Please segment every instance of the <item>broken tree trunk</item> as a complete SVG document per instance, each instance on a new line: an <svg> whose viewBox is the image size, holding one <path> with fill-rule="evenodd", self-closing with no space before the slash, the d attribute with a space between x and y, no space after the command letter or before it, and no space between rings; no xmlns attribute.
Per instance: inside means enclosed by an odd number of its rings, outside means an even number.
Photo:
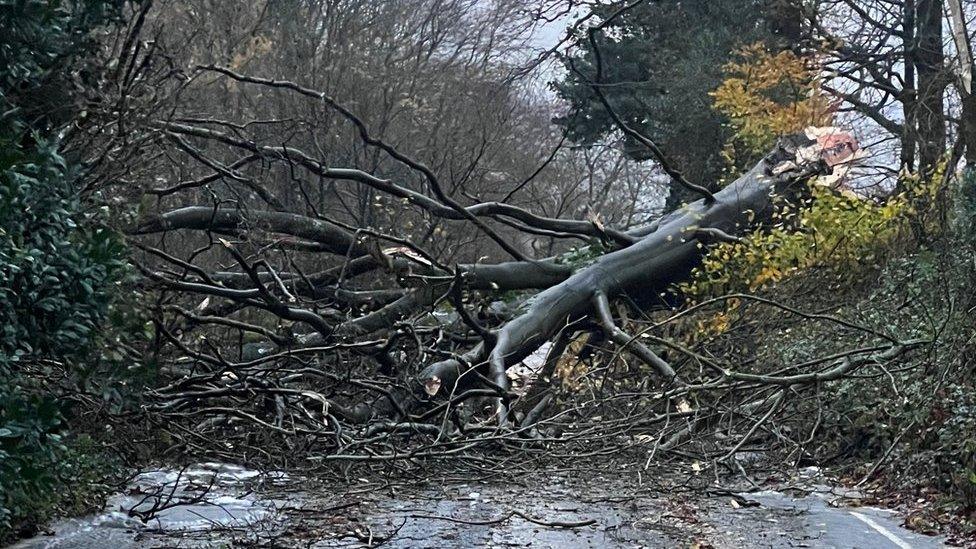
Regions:
<svg viewBox="0 0 976 549"><path fill-rule="evenodd" d="M683 281L700 262L709 243L733 239L761 227L770 221L778 199L790 200L805 192L810 177L831 173L832 167L851 159L858 146L850 135L831 128L811 129L804 134L782 139L774 150L749 171L710 198L703 198L667 215L646 230L634 232L638 240L629 246L602 256L562 281L532 297L514 318L490 334L485 341L462 357L431 364L418 375L417 393L430 396L455 394L461 390L485 385L485 375L497 391L506 392L509 386L506 370L552 339L569 324L590 317L601 326L606 336L650 365L664 383L681 383L679 375L649 348L635 340L615 325L610 312L609 299L625 295L640 303L651 304L676 283ZM501 417L505 421L504 404Z"/></svg>

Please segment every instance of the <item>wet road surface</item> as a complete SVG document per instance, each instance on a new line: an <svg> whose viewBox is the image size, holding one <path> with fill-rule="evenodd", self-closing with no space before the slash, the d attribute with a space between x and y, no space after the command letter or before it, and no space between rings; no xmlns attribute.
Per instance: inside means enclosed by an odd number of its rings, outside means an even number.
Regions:
<svg viewBox="0 0 976 549"><path fill-rule="evenodd" d="M52 535L35 537L13 545L19 549L62 548L92 549L142 547L364 547L375 545L397 548L542 547L709 547L722 548L759 547L782 548L805 547L923 549L943 547L942 540L905 530L894 512L867 507L834 506L839 499L827 488L797 497L774 491L746 494L704 495L699 491L638 487L634 479L596 475L585 480L558 475L527 478L515 484L455 482L396 488L363 482L362 486L347 485L339 492L281 474L268 476L229 465L201 464L183 471L162 470L141 474L126 493L115 495L101 515L63 521L52 526ZM144 512L162 500L174 506L156 512L144 522L126 512L133 507Z"/></svg>

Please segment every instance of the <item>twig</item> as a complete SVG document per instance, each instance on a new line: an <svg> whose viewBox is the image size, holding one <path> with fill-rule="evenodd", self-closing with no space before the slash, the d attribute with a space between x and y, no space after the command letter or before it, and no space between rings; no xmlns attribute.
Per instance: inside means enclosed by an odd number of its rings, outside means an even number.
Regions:
<svg viewBox="0 0 976 549"><path fill-rule="evenodd" d="M462 524L475 525L490 525L499 524L517 516L529 522L543 526L558 528L576 528L589 526L597 523L595 519L589 519L581 521L547 521L535 518L515 509L506 514L494 519L478 520L467 520L435 515L413 514L408 516L411 518L441 520Z"/></svg>

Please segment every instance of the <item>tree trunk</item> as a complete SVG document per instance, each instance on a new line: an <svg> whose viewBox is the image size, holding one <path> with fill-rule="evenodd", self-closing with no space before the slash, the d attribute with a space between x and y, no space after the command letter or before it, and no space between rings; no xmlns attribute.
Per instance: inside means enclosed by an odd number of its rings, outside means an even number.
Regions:
<svg viewBox="0 0 976 549"><path fill-rule="evenodd" d="M944 99L944 93L948 80L944 67L942 0L918 0L916 20L916 41L913 55L918 75L918 88L916 114L919 161L919 171L924 176L928 176L935 170L945 151L946 141L946 125Z"/></svg>
<svg viewBox="0 0 976 549"><path fill-rule="evenodd" d="M558 284L539 293L528 301L518 315L493 333L493 342L489 339L465 355L462 360L450 359L432 364L420 374L417 388L430 395L447 394L481 384L479 375L465 375L474 368L491 380L499 391L508 389L507 368L523 359L555 336L569 324L588 317L595 318L611 340L630 344L628 348L652 366L665 383L676 381L672 369L652 352L613 326L606 305L608 299L625 295L642 304L653 305L676 283L684 280L699 263L708 244L759 228L770 220L777 198L790 199L809 188L804 184L811 176L828 173L831 166L848 157L857 147L848 134L835 133L818 142L807 136L794 136L780 142L774 151L734 182L714 195L714 200L702 199L664 217L629 247L604 255Z"/></svg>
<svg viewBox="0 0 976 549"><path fill-rule="evenodd" d="M905 0L903 8L903 19L902 23L904 63L903 86L901 101L905 119L901 138L900 165L902 169L914 170L917 147L917 108L918 100L915 60L915 53L916 11L915 0Z"/></svg>
<svg viewBox="0 0 976 549"><path fill-rule="evenodd" d="M976 94L971 94L962 98L962 120L960 126L960 139L962 139L965 147L965 156L967 169L971 170L976 169Z"/></svg>

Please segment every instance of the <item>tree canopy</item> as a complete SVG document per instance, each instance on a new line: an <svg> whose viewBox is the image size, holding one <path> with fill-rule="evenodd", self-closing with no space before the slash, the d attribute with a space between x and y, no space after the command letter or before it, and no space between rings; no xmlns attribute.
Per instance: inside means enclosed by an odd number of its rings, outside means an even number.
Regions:
<svg viewBox="0 0 976 549"><path fill-rule="evenodd" d="M785 21L799 22L784 13L784 3L765 0L734 0L719 2L696 0L685 2L645 2L628 9L629 2L615 2L593 6L592 15L598 21L611 19L593 38L603 58L603 76L600 85L611 104L625 122L654 140L690 180L707 185L716 184L724 168L722 151L729 133L725 127L728 119L713 108L711 94L724 80L723 68L740 48L757 43L773 49L787 45ZM579 49L568 54L563 62L567 77L553 85L559 96L567 101L568 113L555 119L574 141L585 144L598 142L617 129L590 86L596 75L593 45L580 30ZM629 156L645 161L651 154L641 145L630 138L625 145ZM689 194L673 187L667 209L672 209L688 198Z"/></svg>

